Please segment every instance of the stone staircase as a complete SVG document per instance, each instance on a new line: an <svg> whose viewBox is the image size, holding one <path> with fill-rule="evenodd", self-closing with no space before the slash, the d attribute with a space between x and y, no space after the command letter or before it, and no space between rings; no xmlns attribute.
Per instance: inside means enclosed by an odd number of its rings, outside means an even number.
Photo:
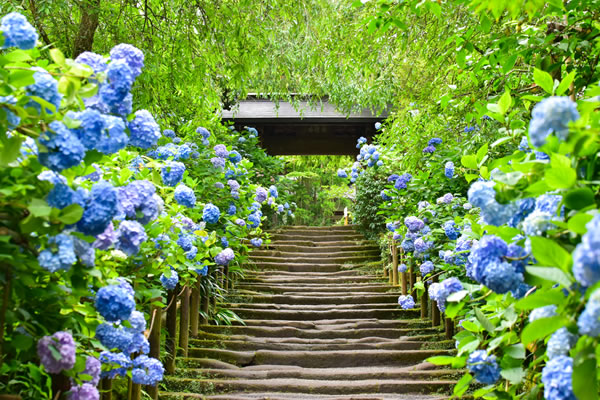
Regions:
<svg viewBox="0 0 600 400"><path fill-rule="evenodd" d="M350 226L332 227L289 227L272 235L272 242L268 249L255 250L251 256L256 269L248 272L244 281L237 284L227 307L245 320L245 326L201 325L199 337L191 340L188 358L179 358L176 376L167 377L160 399L171 400L195 399L264 400L436 399L445 397L454 384L456 376L453 371L436 367L424 361L427 357L448 354L453 348L453 342L445 341L442 332L419 318L419 310L402 310L397 306L398 288L389 285L375 274L375 267L362 264L379 260L379 248L373 243L367 241Z"/></svg>

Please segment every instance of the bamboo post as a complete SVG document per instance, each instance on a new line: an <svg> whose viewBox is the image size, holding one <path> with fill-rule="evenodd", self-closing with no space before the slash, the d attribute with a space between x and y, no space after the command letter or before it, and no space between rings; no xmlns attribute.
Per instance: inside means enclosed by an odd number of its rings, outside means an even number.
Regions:
<svg viewBox="0 0 600 400"><path fill-rule="evenodd" d="M160 342L161 338L162 308L158 306L155 306L152 313L150 332L148 340L150 345L149 357L160 359ZM145 386L145 390L151 398L151 399L156 400L158 399L158 388L155 384L155 386Z"/></svg>
<svg viewBox="0 0 600 400"><path fill-rule="evenodd" d="M200 303L201 299L200 292L201 286L200 279L198 276L198 279L191 291L190 310L190 334L193 338L198 336L198 330L200 314Z"/></svg>
<svg viewBox="0 0 600 400"><path fill-rule="evenodd" d="M211 293L210 300L210 312L211 316L212 316L216 309L216 302L217 298L216 293ZM212 276L214 280L214 281L218 282L221 269L220 267L213 271Z"/></svg>
<svg viewBox="0 0 600 400"><path fill-rule="evenodd" d="M392 266L393 280L393 284L394 286L398 286L399 282L398 269L398 249L396 245L396 241L394 239L392 242Z"/></svg>
<svg viewBox="0 0 600 400"><path fill-rule="evenodd" d="M112 400L112 379L104 378L101 381L101 389L102 387L101 394L101 400Z"/></svg>
<svg viewBox="0 0 600 400"><path fill-rule="evenodd" d="M136 384L129 380L129 385L128 389L129 395L129 400L141 400L141 386L140 384Z"/></svg>
<svg viewBox="0 0 600 400"><path fill-rule="evenodd" d="M223 275L224 284L223 286L225 290L229 290L229 270L228 266L225 266L224 269Z"/></svg>
<svg viewBox="0 0 600 400"><path fill-rule="evenodd" d="M413 272L414 268L414 262L411 260L409 267L409 272L408 270L409 278L409 291L411 295L414 295L414 286L416 282L416 274L417 273Z"/></svg>
<svg viewBox="0 0 600 400"><path fill-rule="evenodd" d="M204 325L208 324L208 317L210 300L210 293L207 288L205 293L201 297L201 310L203 314L201 317L200 324Z"/></svg>
<svg viewBox="0 0 600 400"><path fill-rule="evenodd" d="M391 270L385 269L386 276L388 277L388 282L391 286L393 283L393 273ZM390 255L387 256L387 264L385 265L390 265L392 261L391 258L391 251L392 253L391 246L387 249L389 249Z"/></svg>
<svg viewBox="0 0 600 400"><path fill-rule="evenodd" d="M2 305L0 309L0 365L1 367L4 359L3 352L4 334L6 314L8 309L8 304L10 300L11 290L11 272L8 266L5 272L5 283L3 291L2 300Z"/></svg>
<svg viewBox="0 0 600 400"><path fill-rule="evenodd" d="M447 340L451 340L453 338L454 334L454 320L449 318L445 318L445 335Z"/></svg>
<svg viewBox="0 0 600 400"><path fill-rule="evenodd" d="M177 327L177 293L179 286L178 284L175 289L168 292L167 301L168 305L166 322L167 334L165 341L165 347L167 354L165 361L165 372L170 375L174 374L175 370L176 347L177 341L176 335Z"/></svg>
<svg viewBox="0 0 600 400"><path fill-rule="evenodd" d="M431 302L432 312L432 327L436 327L440 325L441 323L441 316L440 311L437 305L437 302L432 300ZM438 277L434 275L433 280L434 282L438 282Z"/></svg>
<svg viewBox="0 0 600 400"><path fill-rule="evenodd" d="M429 300L426 281L423 281L424 285L424 289L425 289L423 294L421 297L421 318L423 319L427 319L428 317L428 306Z"/></svg>
<svg viewBox="0 0 600 400"><path fill-rule="evenodd" d="M180 322L179 337L179 347L182 351L182 355L186 358L188 354L189 332L189 326L190 312L189 308L190 290L189 286L185 286L183 290L181 296Z"/></svg>

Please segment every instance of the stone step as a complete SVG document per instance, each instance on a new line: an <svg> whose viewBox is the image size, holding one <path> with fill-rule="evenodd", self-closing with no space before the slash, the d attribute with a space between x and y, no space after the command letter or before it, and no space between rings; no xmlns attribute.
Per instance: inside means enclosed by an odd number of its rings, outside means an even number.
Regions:
<svg viewBox="0 0 600 400"><path fill-rule="evenodd" d="M452 354L452 350L391 350L385 351L373 350L301 351L279 351L269 350L247 351L235 351L222 349L200 348L190 349L190 356L193 350L193 356L181 359L184 364L193 367L194 358L210 358L226 362L240 367L254 365L272 365L295 366L306 368L338 368L371 366L394 367L406 366L421 362L429 357Z"/></svg>
<svg viewBox="0 0 600 400"><path fill-rule="evenodd" d="M292 295L270 295L260 294L252 296L255 301L263 303L290 304L315 305L322 304L360 304L369 302L376 303L397 302L398 297L398 293L364 294L340 295L328 296L324 296L321 294L311 295L304 293L306 294Z"/></svg>
<svg viewBox="0 0 600 400"><path fill-rule="evenodd" d="M359 276L363 276L364 272L356 270L350 270L327 272L305 272L283 271L278 271L276 274L271 271L249 270L245 272L245 277L284 277L320 277L329 278L338 277Z"/></svg>
<svg viewBox="0 0 600 400"><path fill-rule="evenodd" d="M250 254L251 258L258 256L259 257L265 256L274 257L299 257L315 259L322 258L334 258L350 256L368 256L379 257L380 253L379 249L368 250L344 251L316 252L306 252L288 251L276 250L253 250Z"/></svg>
<svg viewBox="0 0 600 400"><path fill-rule="evenodd" d="M261 303L222 303L222 307L231 309L240 308L244 308L256 310L283 311L329 311L352 310L387 309L392 310L396 310L399 306L393 303L377 303L355 304L323 305L310 305L312 306L289 304ZM318 321L309 321L313 323Z"/></svg>
<svg viewBox="0 0 600 400"><path fill-rule="evenodd" d="M303 321L325 319L340 319L379 318L388 319L396 317L401 318L406 318L415 317L421 311L415 310L387 309L361 309L357 310L347 309L325 310L307 310L303 311L297 310L259 310L247 307L232 307L229 309L243 319L247 318L256 319L271 319L298 320Z"/></svg>
<svg viewBox="0 0 600 400"><path fill-rule="evenodd" d="M305 283L293 286L286 284L278 284L250 283L248 284L239 284L235 287L239 290L246 290L268 292L276 294L283 293L300 293L304 292L333 293L382 293L401 290L399 287L391 285L367 283L363 284L358 283L350 284L339 283L317 284Z"/></svg>
<svg viewBox="0 0 600 400"><path fill-rule="evenodd" d="M271 243L263 248L263 250L293 253L314 253L321 254L329 251L334 252L343 252L380 251L379 247L375 244L370 243L359 245L343 242L327 247L321 245L317 246L314 242L308 242L308 245L304 245L296 243L288 243L274 242L276 243Z"/></svg>
<svg viewBox="0 0 600 400"><path fill-rule="evenodd" d="M183 378L167 377L165 382L169 390L178 392L185 391L187 387L192 387L193 392L215 391L219 392L240 391L246 392L253 391L278 391L286 393L307 394L317 393L322 394L337 395L377 393L434 393L449 389L457 382L449 380L430 381L426 380L381 380L377 379L338 381L322 381L299 379L267 379L263 380L241 379L228 380L206 379L197 380L189 378ZM161 395L161 399L167 398Z"/></svg>
<svg viewBox="0 0 600 400"><path fill-rule="evenodd" d="M300 399L296 393L273 392L256 392L252 393L244 392L231 392L224 395L205 395L189 393L165 392L160 392L160 400L195 400L199 399L208 400L447 400L449 396L433 395L425 395L412 393L408 394L363 394L341 395L323 395L303 393Z"/></svg>
<svg viewBox="0 0 600 400"><path fill-rule="evenodd" d="M396 328L400 329L405 328L429 328L431 324L429 320L415 319L356 319L330 319L310 321L282 320L244 319L245 326L257 326L286 327L292 327L302 329L348 329L371 328ZM423 334L418 336L413 336L414 340L428 340L432 338Z"/></svg>
<svg viewBox="0 0 600 400"><path fill-rule="evenodd" d="M277 233L270 235L273 242L292 240L297 241L309 241L321 243L322 242L337 242L341 241L350 242L361 242L367 240L362 234L348 233L344 234L338 233L334 234L326 233L311 234L307 235L299 233L291 233Z"/></svg>
<svg viewBox="0 0 600 400"><path fill-rule="evenodd" d="M228 336L235 335L240 335L269 338L284 338L325 339L359 339L371 337L395 339L413 335L437 334L441 331L437 328L424 328L420 327L412 328L371 328L347 329L343 328L339 329L335 328L323 329L301 329L293 327L245 326L240 326L234 325L225 327L221 326L203 325L198 329L201 331L198 336L202 336L205 332L209 334L216 334Z"/></svg>
<svg viewBox="0 0 600 400"><path fill-rule="evenodd" d="M346 264L327 264L305 263L290 263L268 262L255 262L254 266L259 269L280 271L301 272L339 272L345 269L350 269L358 267L358 265Z"/></svg>
<svg viewBox="0 0 600 400"><path fill-rule="evenodd" d="M278 238L272 241L268 248L280 246L289 246L316 247L322 252L332 248L337 251L342 250L347 250L347 247L352 247L365 250L370 246L376 246L376 243L365 239L352 241L338 240L331 240L317 241L313 240L285 239Z"/></svg>
<svg viewBox="0 0 600 400"><path fill-rule="evenodd" d="M333 257L323 257L319 258L313 257L298 257L292 256L288 257L276 256L261 256L251 255L250 259L256 263L265 262L282 263L306 263L329 264L337 264L354 263L359 264L369 262L376 261L380 258L377 256L355 256Z"/></svg>
<svg viewBox="0 0 600 400"><path fill-rule="evenodd" d="M343 225L321 226L301 226L303 225L286 226L279 229L282 231L295 231L293 232L305 230L312 231L326 231L330 230L335 231L355 231L358 226L351 224L349 225Z"/></svg>
<svg viewBox="0 0 600 400"><path fill-rule="evenodd" d="M192 347L189 350L189 355L195 358L194 348L222 348L230 350L241 351L275 350L278 351L299 351L304 350L308 351L345 350L417 350L429 348L429 344L421 341L402 341L396 340L342 343L326 343L322 344L305 342L297 343L273 342L265 342L263 337L261 340L252 341L248 340L204 340L192 339L190 343ZM441 343L446 346L453 345L454 341L445 341Z"/></svg>
<svg viewBox="0 0 600 400"><path fill-rule="evenodd" d="M414 367L395 368L389 367L327 368L312 368L288 367L277 365L273 366L267 365L259 369L252 366L243 368L227 369L185 369L185 376L189 378L200 379L208 377L215 378L270 379L290 378L295 379L328 380L334 381L343 380L377 379L386 380L412 380L451 379L457 375L457 371L445 369L418 369Z"/></svg>
<svg viewBox="0 0 600 400"><path fill-rule="evenodd" d="M304 273L300 276L294 276L274 274L266 275L245 278L243 282L250 283L279 284L299 284L308 283L317 284L348 283L362 282L371 283L381 280L382 284L387 282L379 277L372 275L367 275L361 276L357 275L332 277L312 276L304 276Z"/></svg>

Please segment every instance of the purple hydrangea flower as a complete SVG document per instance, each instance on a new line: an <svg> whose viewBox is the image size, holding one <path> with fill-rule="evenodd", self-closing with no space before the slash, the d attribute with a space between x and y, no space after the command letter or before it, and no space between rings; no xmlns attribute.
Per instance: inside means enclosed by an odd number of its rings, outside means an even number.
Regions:
<svg viewBox="0 0 600 400"><path fill-rule="evenodd" d="M125 62L131 70L134 78L140 75L141 71L144 66L144 55L142 51L131 45L122 43L113 47L110 52L111 60L121 60Z"/></svg>
<svg viewBox="0 0 600 400"><path fill-rule="evenodd" d="M223 250L214 258L216 263L219 265L225 266L227 265L234 259L235 255L232 249L231 248L227 248Z"/></svg>
<svg viewBox="0 0 600 400"><path fill-rule="evenodd" d="M158 217L160 206L158 203L163 201L155 194L156 188L152 182L145 180L136 180L123 187L119 188L119 201L120 209L124 214L126 218L137 219L141 224L146 224Z"/></svg>
<svg viewBox="0 0 600 400"><path fill-rule="evenodd" d="M236 192L239 190L240 186L240 184L235 180L228 180L227 183L232 191Z"/></svg>
<svg viewBox="0 0 600 400"><path fill-rule="evenodd" d="M224 159L228 158L229 154L225 145L221 144L219 144L214 146L214 150L217 157Z"/></svg>
<svg viewBox="0 0 600 400"><path fill-rule="evenodd" d="M43 145L46 149L45 151L39 151L38 158L41 164L54 171L60 171L80 164L85 156L85 148L75 134L68 129L61 121L53 121L48 125L51 130L43 132L39 139L39 143Z"/></svg>
<svg viewBox="0 0 600 400"><path fill-rule="evenodd" d="M135 112L135 118L129 123L130 137L130 144L145 149L147 149L155 145L158 140L161 136L160 128L149 111L145 110L139 110Z"/></svg>
<svg viewBox="0 0 600 400"><path fill-rule="evenodd" d="M88 383L83 383L82 385L72 386L68 394L68 400L99 400L100 396L99 392L95 385Z"/></svg>
<svg viewBox="0 0 600 400"><path fill-rule="evenodd" d="M100 288L96 294L95 301L95 306L98 312L109 322L116 322L129 319L135 307L135 302L131 293L126 289L118 285L109 285Z"/></svg>
<svg viewBox="0 0 600 400"><path fill-rule="evenodd" d="M59 331L50 336L45 336L38 341L37 346L37 352L41 363L49 373L57 374L64 370L68 370L74 367L76 356L76 345L71 334L67 332ZM56 353L60 354L60 359L57 360L54 355ZM50 347L57 351L53 353Z"/></svg>
<svg viewBox="0 0 600 400"><path fill-rule="evenodd" d="M221 169L225 167L226 160L224 158L218 157L212 157L210 160L214 168Z"/></svg>
<svg viewBox="0 0 600 400"><path fill-rule="evenodd" d="M434 146L428 145L430 146L427 146L423 149L423 153L430 154L434 153L436 149Z"/></svg>
<svg viewBox="0 0 600 400"><path fill-rule="evenodd" d="M430 261L426 261L420 265L420 271L422 276L425 276L433 272L434 268L434 264Z"/></svg>
<svg viewBox="0 0 600 400"><path fill-rule="evenodd" d="M262 187L258 187L256 190L256 195L255 200L260 203L264 203L267 199L268 197L268 193L266 189Z"/></svg>
<svg viewBox="0 0 600 400"><path fill-rule="evenodd" d="M76 255L79 259L83 265L90 268L95 266L95 250L90 243L77 237L73 237L72 240L73 240L74 250Z"/></svg>
<svg viewBox="0 0 600 400"><path fill-rule="evenodd" d="M122 221L119 225L117 232L117 242L115 247L130 256L137 254L139 251L139 246L148 238L143 226L138 221Z"/></svg>
<svg viewBox="0 0 600 400"><path fill-rule="evenodd" d="M117 240L117 235L112 222L110 222L105 231L100 234L96 236L96 239L93 244L93 247L102 250L108 250Z"/></svg>
<svg viewBox="0 0 600 400"><path fill-rule="evenodd" d="M2 49L6 49L10 47L17 47L23 50L28 50L34 48L38 39L38 35L35 29L27 20L24 16L17 12L13 12L4 16L0 21L0 29L4 37L4 41Z"/></svg>
<svg viewBox="0 0 600 400"><path fill-rule="evenodd" d="M453 201L454 197L451 193L448 193L441 197L437 200L438 204L449 204Z"/></svg>
<svg viewBox="0 0 600 400"><path fill-rule="evenodd" d="M179 184L176 188L174 193L174 197L178 204L188 207L193 208L196 202L196 198L195 194L193 190L187 186L183 184Z"/></svg>
<svg viewBox="0 0 600 400"><path fill-rule="evenodd" d="M422 220L414 216L410 216L405 218L404 222L406 226L410 232L417 232L424 228L425 224Z"/></svg>

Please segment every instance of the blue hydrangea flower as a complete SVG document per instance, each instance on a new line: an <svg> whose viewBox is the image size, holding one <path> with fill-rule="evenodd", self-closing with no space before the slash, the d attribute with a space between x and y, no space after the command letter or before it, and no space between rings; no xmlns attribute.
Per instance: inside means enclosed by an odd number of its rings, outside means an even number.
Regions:
<svg viewBox="0 0 600 400"><path fill-rule="evenodd" d="M577 323L580 335L586 335L592 337L600 337L600 293L597 289L592 295L585 308L579 317Z"/></svg>
<svg viewBox="0 0 600 400"><path fill-rule="evenodd" d="M262 246L263 240L260 238L252 238L250 241L252 245L252 246L257 247L257 248Z"/></svg>
<svg viewBox="0 0 600 400"><path fill-rule="evenodd" d="M82 161L85 156L85 148L81 143L75 134L73 134L61 121L53 121L48 125L50 130L42 133L38 140L45 147L45 151L39 151L38 158L41 164L54 171L60 171L77 165Z"/></svg>
<svg viewBox="0 0 600 400"><path fill-rule="evenodd" d="M402 241L401 245L402 249L406 252L411 252L415 250L414 243L415 242L411 239L407 237Z"/></svg>
<svg viewBox="0 0 600 400"><path fill-rule="evenodd" d="M535 151L535 159L539 161L548 161L550 160L550 156L547 154L543 152L537 151Z"/></svg>
<svg viewBox="0 0 600 400"><path fill-rule="evenodd" d="M229 151L229 157L228 157L231 162L235 164L239 163L242 159L242 157L238 151L234 150L233 149L230 153Z"/></svg>
<svg viewBox="0 0 600 400"><path fill-rule="evenodd" d="M383 201L388 201L392 199L390 196L389 197L383 189L380 194L381 197Z"/></svg>
<svg viewBox="0 0 600 400"><path fill-rule="evenodd" d="M428 145L430 146L426 146L423 150L423 153L427 154L431 154L435 152L436 148L434 146Z"/></svg>
<svg viewBox="0 0 600 400"><path fill-rule="evenodd" d="M380 130L382 128L382 124L380 122L376 122L375 125L374 124L376 130Z"/></svg>
<svg viewBox="0 0 600 400"><path fill-rule="evenodd" d="M460 235L460 231L456 230L456 225L454 221L451 220L444 223L443 228L448 239L453 240L457 240Z"/></svg>
<svg viewBox="0 0 600 400"><path fill-rule="evenodd" d="M221 169L225 167L225 162L227 161L223 158L219 157L212 157L210 160L210 161L215 168Z"/></svg>
<svg viewBox="0 0 600 400"><path fill-rule="evenodd" d="M135 78L131 69L125 61L119 60L114 60L108 65L106 73L108 80L100 86L98 96L102 103L110 109L114 108L118 108L128 95L130 91Z"/></svg>
<svg viewBox="0 0 600 400"><path fill-rule="evenodd" d="M235 255L232 249L231 248L227 248L223 250L214 258L216 263L219 265L225 266L229 264L235 257Z"/></svg>
<svg viewBox="0 0 600 400"><path fill-rule="evenodd" d="M414 216L410 216L405 218L404 222L406 226L410 232L417 232L424 228L425 224L422 220Z"/></svg>
<svg viewBox="0 0 600 400"><path fill-rule="evenodd" d="M213 224L217 223L220 217L220 211L218 207L210 203L209 203L204 206L203 213L202 217L204 222L208 223Z"/></svg>
<svg viewBox="0 0 600 400"><path fill-rule="evenodd" d="M398 241L402 240L403 236L399 233L398 232L394 232L393 237L392 235L393 240Z"/></svg>
<svg viewBox="0 0 600 400"><path fill-rule="evenodd" d="M240 186L240 184L235 180L231 180L231 179L227 181L227 183L232 191L236 192L239 190Z"/></svg>
<svg viewBox="0 0 600 400"><path fill-rule="evenodd" d="M547 353L549 360L557 357L562 356L568 355L570 350L576 343L578 339L577 335L571 333L564 327L556 331L552 335L548 341L547 346Z"/></svg>
<svg viewBox="0 0 600 400"><path fill-rule="evenodd" d="M413 309L415 306L415 302L412 296L410 295L400 295L398 299L398 303L401 307L403 309Z"/></svg>
<svg viewBox="0 0 600 400"><path fill-rule="evenodd" d="M402 263L398 265L398 272L403 273L407 271L408 270L408 266L406 264Z"/></svg>
<svg viewBox="0 0 600 400"><path fill-rule="evenodd" d="M439 144L443 143L443 140L439 138L433 138L428 141L428 146L437 146Z"/></svg>
<svg viewBox="0 0 600 400"><path fill-rule="evenodd" d="M190 251L192 250L193 246L193 240L194 236L187 234L181 233L176 242L185 252Z"/></svg>
<svg viewBox="0 0 600 400"><path fill-rule="evenodd" d="M186 169L184 164L180 162L176 161L172 161L168 160L165 164L161 171L161 176L164 184L168 186L174 187L182 180L184 173Z"/></svg>
<svg viewBox="0 0 600 400"><path fill-rule="evenodd" d="M268 193L266 189L262 187L258 187L256 190L255 195L256 193L255 200L260 203L264 203L267 199L268 197Z"/></svg>
<svg viewBox="0 0 600 400"><path fill-rule="evenodd" d="M104 154L113 154L126 147L129 141L129 138L125 130L125 124L121 118L109 115L103 115L104 123L104 128L95 149Z"/></svg>
<svg viewBox="0 0 600 400"><path fill-rule="evenodd" d="M227 214L231 216L236 214L237 209L235 205L232 203L231 202L228 208L227 213Z"/></svg>
<svg viewBox="0 0 600 400"><path fill-rule="evenodd" d="M10 131L14 129L19 125L20 121L20 117L14 113L7 107L3 107L4 111L5 111L8 124L8 130ZM0 96L0 104L6 104L15 106L17 102L17 98L11 95L9 96Z"/></svg>
<svg viewBox="0 0 600 400"><path fill-rule="evenodd" d="M85 51L77 56L77 57L74 61L78 63L87 65L87 66L91 67L95 74L106 71L108 66L103 56L99 54L87 51Z"/></svg>
<svg viewBox="0 0 600 400"><path fill-rule="evenodd" d="M208 272L208 267L207 265L203 265L202 268L198 269L195 270L198 275L201 276L207 276Z"/></svg>
<svg viewBox="0 0 600 400"><path fill-rule="evenodd" d="M132 182L126 186L119 188L119 202L120 210L126 218L133 219L137 219L140 223L145 224L157 218L162 201L155 193L156 189L152 182L145 180L138 180Z"/></svg>
<svg viewBox="0 0 600 400"><path fill-rule="evenodd" d="M79 128L73 130L73 131L87 150L95 149L100 139L104 129L105 120L102 114L95 110L91 109L87 109L81 112L74 112L70 111L65 115L68 117L81 122L81 124Z"/></svg>
<svg viewBox="0 0 600 400"><path fill-rule="evenodd" d="M77 229L84 234L95 236L104 232L118 211L118 192L111 184L105 181L101 181L94 184L90 193L85 201L83 214L81 218L77 223Z"/></svg>
<svg viewBox="0 0 600 400"><path fill-rule="evenodd" d="M125 289L118 285L109 285L100 288L96 294L95 301L95 308L104 318L107 322L115 322L128 320L135 308L135 302L133 296Z"/></svg>
<svg viewBox="0 0 600 400"><path fill-rule="evenodd" d="M532 117L529 127L529 134L532 144L537 147L542 146L546 141L547 136L553 133L561 140L565 141L568 136L569 130L568 126L569 122L578 120L580 116L577 108L577 104L568 97L563 97L553 96L543 100L534 106L532 113Z"/></svg>
<svg viewBox="0 0 600 400"><path fill-rule="evenodd" d="M589 287L600 281L600 216L596 215L591 221L586 224L587 232L583 235L581 243L577 245L573 254L573 273L578 282L584 287Z"/></svg>
<svg viewBox="0 0 600 400"><path fill-rule="evenodd" d="M529 316L529 322L532 322L539 319L552 317L557 315L556 312L557 306L555 305L547 305L549 306L540 307L533 310L531 312Z"/></svg>
<svg viewBox="0 0 600 400"><path fill-rule="evenodd" d="M125 376L128 370L131 366L131 359L123 353L113 353L108 351L104 351L100 353L100 360L103 365L110 365L112 368L108 371L101 371L101 377L104 378L113 379L117 376ZM118 368L114 368L115 366Z"/></svg>
<svg viewBox="0 0 600 400"><path fill-rule="evenodd" d="M441 197L436 200L437 204L449 204L454 200L454 196L450 193L448 193Z"/></svg>
<svg viewBox="0 0 600 400"><path fill-rule="evenodd" d="M393 222L389 222L385 224L388 231L393 232L398 228L397 224Z"/></svg>
<svg viewBox="0 0 600 400"><path fill-rule="evenodd" d="M160 128L149 111L145 110L139 110L135 112L135 118L129 123L130 137L130 145L139 147L145 149L147 149L155 145L158 140L161 136Z"/></svg>
<svg viewBox="0 0 600 400"><path fill-rule="evenodd" d="M470 373L474 375L475 379L479 382L488 385L493 384L500 379L500 369L497 363L495 355L488 355L486 350L477 350L470 354L467 360L467 367Z"/></svg>
<svg viewBox="0 0 600 400"><path fill-rule="evenodd" d="M337 174L338 177L343 178L348 178L348 176L347 172L343 169L338 169Z"/></svg>
<svg viewBox="0 0 600 400"><path fill-rule="evenodd" d="M188 207L193 208L196 202L196 198L195 194L193 190L187 186L183 184L179 184L176 188L174 192L174 197L178 204Z"/></svg>
<svg viewBox="0 0 600 400"><path fill-rule="evenodd" d="M434 264L430 261L426 261L420 265L420 271L422 276L425 276L433 272L434 268Z"/></svg>
<svg viewBox="0 0 600 400"><path fill-rule="evenodd" d="M66 234L59 234L48 239L47 248L39 253L38 258L39 265L52 273L62 269L66 271L77 261L72 237Z"/></svg>
<svg viewBox="0 0 600 400"><path fill-rule="evenodd" d="M130 256L137 254L139 251L139 246L148 238L143 226L138 221L122 221L119 225L117 232L117 242L115 247Z"/></svg>
<svg viewBox="0 0 600 400"><path fill-rule="evenodd" d="M38 35L35 29L27 20L24 16L17 12L13 12L4 16L0 21L0 29L4 37L4 43L1 49L6 49L10 47L17 47L23 50L28 50L34 48L38 39Z"/></svg>
<svg viewBox="0 0 600 400"><path fill-rule="evenodd" d="M454 177L455 166L453 162L452 161L448 161L445 165L444 175L448 178L450 178L450 179Z"/></svg>
<svg viewBox="0 0 600 400"><path fill-rule="evenodd" d="M496 193L494 189L495 182L487 182L479 181L472 184L468 192L468 199L470 203L477 207L480 207L484 223L496 226L500 226L508 223L519 210L519 206L515 203L503 204L497 202L495 198Z"/></svg>
<svg viewBox="0 0 600 400"><path fill-rule="evenodd" d="M150 386L154 386L158 384L158 382L162 381L164 374L164 369L162 363L158 360L144 355L140 355L133 360L132 378L132 382L138 384Z"/></svg>
<svg viewBox="0 0 600 400"><path fill-rule="evenodd" d="M262 215L259 213L261 212L253 212L255 213L251 213L248 217L249 225L253 228L257 228L260 224Z"/></svg>
<svg viewBox="0 0 600 400"><path fill-rule="evenodd" d="M522 138L518 147L519 150L523 152L528 153L531 151L530 148L527 137L526 136L522 137Z"/></svg>
<svg viewBox="0 0 600 400"><path fill-rule="evenodd" d="M560 356L548 361L544 368L542 370L542 382L544 385L544 398L547 400L577 400L573 392L572 382L573 364L572 358L565 356Z"/></svg>
<svg viewBox="0 0 600 400"><path fill-rule="evenodd" d="M176 271L172 269L170 273L170 276L168 277L163 273L160 277L160 281L162 285L165 289L170 291L175 289L179 281L179 277Z"/></svg>
<svg viewBox="0 0 600 400"><path fill-rule="evenodd" d="M88 242L77 237L72 237L74 249L76 255L83 265L90 268L95 266L95 248Z"/></svg>
<svg viewBox="0 0 600 400"><path fill-rule="evenodd" d="M202 136L203 142L204 145L207 145L208 143L208 139L211 135L209 131L205 128L203 127L199 127L196 129L196 133L198 133ZM205 144L204 141L207 141L207 143Z"/></svg>
<svg viewBox="0 0 600 400"><path fill-rule="evenodd" d="M85 197L83 191L76 191L72 189L64 183L57 183L54 187L48 194L46 201L50 206L55 208L62 209L70 205L75 203L79 204L83 206Z"/></svg>
<svg viewBox="0 0 600 400"><path fill-rule="evenodd" d="M58 91L58 83L46 70L40 70L35 72L33 77L36 82L26 87L26 92L28 96L34 96L39 97L54 105L57 111L59 109L62 96ZM41 105L33 100L26 105L36 109L41 114ZM55 111L46 108L44 112L51 114Z"/></svg>
<svg viewBox="0 0 600 400"><path fill-rule="evenodd" d="M144 66L144 55L142 51L133 46L128 44L123 43L113 47L110 52L110 56L112 61L121 60L125 62L131 70L134 78L140 75L141 71Z"/></svg>
<svg viewBox="0 0 600 400"><path fill-rule="evenodd" d="M440 283L434 283L429 287L428 291L429 297L437 303L438 309L442 312L444 312L446 308L446 300L451 294L459 291L463 289L462 283L456 278L452 277L445 280Z"/></svg>
<svg viewBox="0 0 600 400"><path fill-rule="evenodd" d="M406 189L407 187L408 182L412 179L412 175L408 173L406 173L402 175L395 181L394 186L396 190Z"/></svg>

